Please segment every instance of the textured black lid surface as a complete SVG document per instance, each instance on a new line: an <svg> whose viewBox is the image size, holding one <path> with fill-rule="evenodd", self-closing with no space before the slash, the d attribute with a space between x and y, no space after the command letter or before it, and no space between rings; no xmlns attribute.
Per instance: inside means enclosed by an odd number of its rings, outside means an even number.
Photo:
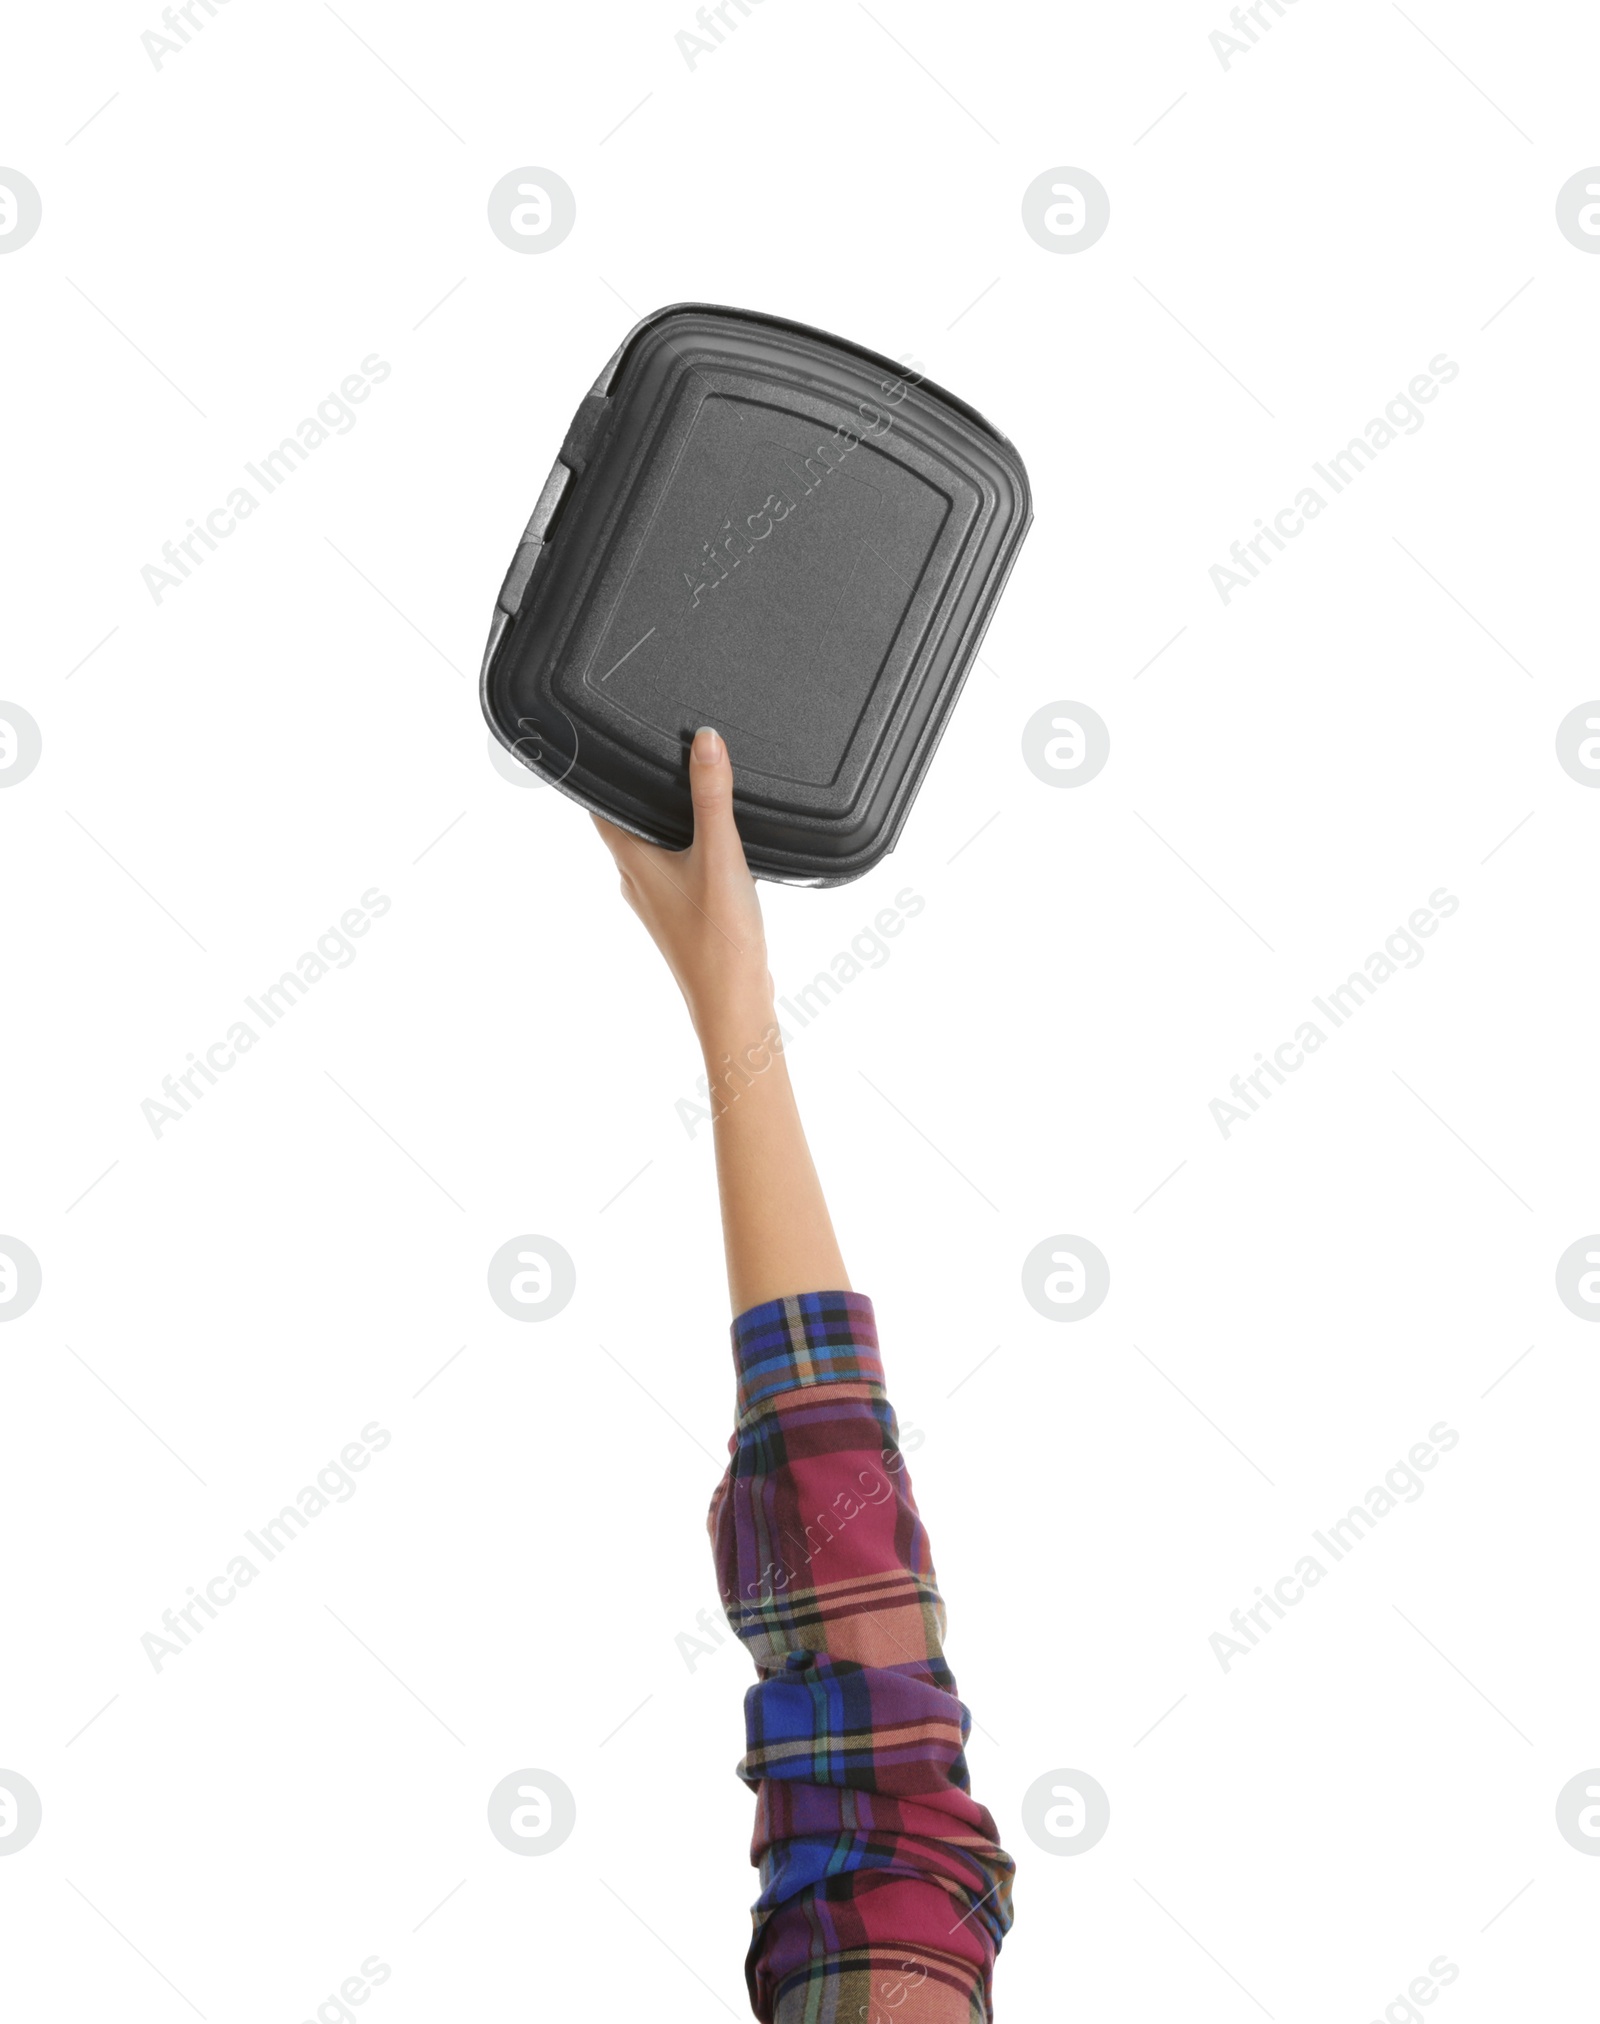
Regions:
<svg viewBox="0 0 1600 2024"><path fill-rule="evenodd" d="M736 769L736 813L752 870L765 878L831 885L861 875L892 849L1032 515L1025 471L1013 447L968 406L861 348L776 318L689 304L657 312L634 330L580 407L503 587L483 671L483 709L500 740L565 793L631 831L674 848L691 840L685 757L695 727L711 723L726 736Z"/></svg>

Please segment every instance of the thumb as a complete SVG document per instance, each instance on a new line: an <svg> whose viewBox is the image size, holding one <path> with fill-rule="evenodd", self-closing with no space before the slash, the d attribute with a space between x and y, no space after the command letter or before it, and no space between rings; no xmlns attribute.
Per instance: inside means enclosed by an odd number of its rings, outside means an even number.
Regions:
<svg viewBox="0 0 1600 2024"><path fill-rule="evenodd" d="M694 842L719 851L730 845L743 856L733 813L733 773L726 743L712 727L701 727L695 734L690 751L689 782L694 814Z"/></svg>

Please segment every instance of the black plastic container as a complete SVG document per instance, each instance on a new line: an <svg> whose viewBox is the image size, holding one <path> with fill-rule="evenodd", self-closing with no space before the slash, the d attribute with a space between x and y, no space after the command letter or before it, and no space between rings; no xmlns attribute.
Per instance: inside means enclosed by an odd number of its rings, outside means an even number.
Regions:
<svg viewBox="0 0 1600 2024"><path fill-rule="evenodd" d="M695 728L710 723L726 736L736 770L736 815L752 871L766 879L831 886L862 875L893 849L1032 517L1026 470L1011 443L966 404L869 350L777 317L691 303L663 309L635 326L580 406L502 585L482 669L482 706L496 736L523 761L579 803L652 842L682 848L692 836L685 756Z"/></svg>

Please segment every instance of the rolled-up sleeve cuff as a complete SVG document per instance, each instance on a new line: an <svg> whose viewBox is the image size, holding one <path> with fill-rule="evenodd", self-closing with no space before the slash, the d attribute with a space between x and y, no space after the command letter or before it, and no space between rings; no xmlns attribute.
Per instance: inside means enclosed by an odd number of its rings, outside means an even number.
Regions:
<svg viewBox="0 0 1600 2024"><path fill-rule="evenodd" d="M748 1309L733 1319L731 1334L738 1386L738 1415L741 1422L774 1395L797 1388L834 1383L868 1384L882 1390L883 1380L872 1301L865 1295L848 1291L822 1291L783 1297Z"/></svg>

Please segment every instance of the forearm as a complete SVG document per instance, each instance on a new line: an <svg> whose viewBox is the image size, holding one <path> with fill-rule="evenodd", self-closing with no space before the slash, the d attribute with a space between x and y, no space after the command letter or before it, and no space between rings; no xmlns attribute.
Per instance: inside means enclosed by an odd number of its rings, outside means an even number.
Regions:
<svg viewBox="0 0 1600 2024"><path fill-rule="evenodd" d="M695 818L694 842L683 852L659 850L595 818L621 871L623 893L664 955L681 989L705 1058L711 1090L729 1288L735 1314L770 1299L821 1289L847 1289L848 1283L790 1086L774 1006L760 906L734 817L732 768L725 745L714 730L702 727L693 740L688 777Z"/></svg>
<svg viewBox="0 0 1600 2024"><path fill-rule="evenodd" d="M819 1289L848 1290L849 1283L795 1100L776 1016L769 999L706 1023L700 1035L712 1097L719 1190L730 1300L735 1315L769 1300Z"/></svg>

